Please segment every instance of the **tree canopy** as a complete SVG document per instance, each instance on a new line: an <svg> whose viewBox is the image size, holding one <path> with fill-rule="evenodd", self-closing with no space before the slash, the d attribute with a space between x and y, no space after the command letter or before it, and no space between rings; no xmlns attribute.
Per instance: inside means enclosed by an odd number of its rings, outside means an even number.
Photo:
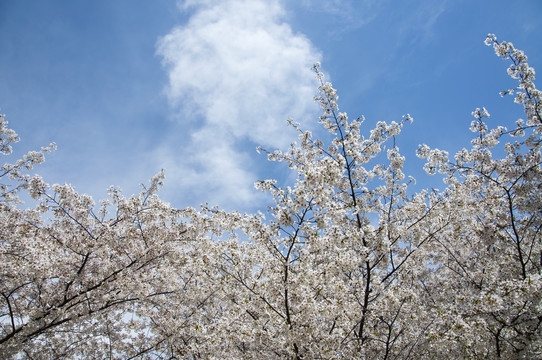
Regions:
<svg viewBox="0 0 542 360"><path fill-rule="evenodd" d="M403 172L404 159L394 141L412 119L409 115L389 123L379 121L374 129L366 131L363 117L352 120L339 109L337 93L316 64L313 69L320 84L316 99L323 111L318 121L330 134L320 140L294 122L288 123L299 131L299 140L286 151L265 151L271 161L285 162L296 175L295 183L282 188L273 180L260 181L254 186L272 196L274 203L263 212L244 214L206 207L175 209L157 196L164 174L159 172L140 193L126 198L118 189L110 188L109 198L96 205L90 196L78 193L69 185L48 185L40 176L28 174L54 148L54 144L4 165L0 172L0 357L8 359L67 358L151 359L272 358L313 359L361 358L365 359L542 358L542 242L541 93L534 85L535 74L523 52L489 34L485 43L493 47L497 55L511 63L507 73L519 82L516 88L501 92L502 96L512 95L526 115L512 126L491 125L486 108L473 111L471 146L451 156L448 152L421 144L416 154L427 161L424 168L428 174L440 174L447 186L443 191L430 190L412 191L413 179ZM7 157L18 137L2 115L0 119L0 152ZM34 200L23 205L23 198L30 196Z"/></svg>

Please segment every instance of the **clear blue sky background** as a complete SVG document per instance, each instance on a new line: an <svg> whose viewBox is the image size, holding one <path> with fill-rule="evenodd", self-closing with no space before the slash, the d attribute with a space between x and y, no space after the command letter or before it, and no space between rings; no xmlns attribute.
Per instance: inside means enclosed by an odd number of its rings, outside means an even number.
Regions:
<svg viewBox="0 0 542 360"><path fill-rule="evenodd" d="M37 171L50 183L71 183L77 190L101 199L110 185L119 186L130 195L162 168L166 169L166 184L161 197L178 207L209 202L229 209L252 210L260 208L264 198L253 189L254 180L271 177L287 183L289 173L255 152L257 144L270 149L287 146L296 137L284 124L289 116L313 129L320 111L311 100L317 89L310 66L318 60L339 92L341 109L353 118L365 114L368 132L375 122L398 120L408 112L416 119L397 140L409 171L424 186L439 187L437 179L427 180L419 170L424 163L414 156L418 144L423 143L453 151L469 143L471 111L484 105L497 123L511 123L523 114L510 98L501 99L497 92L515 85L506 75L507 64L482 43L489 31L525 50L533 67L542 70L542 1L460 0L378 0L222 0L154 1L132 0L68 0L60 1L0 0L0 110L23 140L15 149L18 155L54 141L59 147Z"/></svg>

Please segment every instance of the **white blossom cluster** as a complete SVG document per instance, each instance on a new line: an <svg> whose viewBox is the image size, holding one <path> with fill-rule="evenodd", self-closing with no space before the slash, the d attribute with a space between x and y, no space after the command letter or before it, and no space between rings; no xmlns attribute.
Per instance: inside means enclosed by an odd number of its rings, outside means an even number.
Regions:
<svg viewBox="0 0 542 360"><path fill-rule="evenodd" d="M13 359L186 359L494 359L542 359L542 193L540 93L533 84L534 74L522 52L490 35L485 42L513 64L508 73L519 81L518 89L508 90L523 107L528 121L517 120L514 131L484 123L490 116L485 107L474 111L472 146L450 156L448 152L420 144L416 154L426 160L426 173L444 175L447 187L444 191L424 190L409 196L412 179L404 173L405 158L397 146L403 126L412 120L409 114L399 121L381 122L366 133L362 118L353 121L339 109L337 92L315 65L314 70L321 86L316 100L323 110L319 122L330 134L330 141L319 140L291 120L289 124L299 131L298 142L287 151L267 152L269 160L285 162L297 176L293 185L282 188L273 180L261 180L254 186L272 196L273 201L265 213L244 214L212 208L176 210L156 196L165 176L161 171L140 194L127 198L116 188L109 189L109 199L95 205L93 199L67 185L48 185L41 177L25 175L51 147L4 166L0 213L0 358ZM10 144L19 140L1 116L1 154L10 154ZM37 205L22 210L18 193L26 189Z"/></svg>

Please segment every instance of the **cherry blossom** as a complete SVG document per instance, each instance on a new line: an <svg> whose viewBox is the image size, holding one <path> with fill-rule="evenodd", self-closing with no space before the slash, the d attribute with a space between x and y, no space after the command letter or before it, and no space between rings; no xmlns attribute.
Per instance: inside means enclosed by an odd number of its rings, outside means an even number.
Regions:
<svg viewBox="0 0 542 360"><path fill-rule="evenodd" d="M0 176L0 357L8 359L63 358L175 359L254 358L327 359L428 359L473 358L531 359L542 357L542 243L541 92L534 87L535 74L524 53L508 42L498 42L494 34L485 39L499 56L512 63L507 72L519 86L501 93L514 95L526 118L511 121L513 127L495 124L484 106L473 110L471 145L454 153L421 144L415 154L426 161L424 168L429 175L440 174L445 183L444 191L413 189L414 179L404 172L405 157L399 150L402 128L413 121L409 115L366 129L363 116L353 120L339 108L337 93L316 64L313 69L320 86L315 100L323 111L317 122L328 132L320 139L291 119L288 124L299 132L298 141L285 151L260 149L271 161L284 162L296 177L289 185L279 186L276 180L258 180L256 188L270 195L270 206L252 215L210 207L175 209L157 196L165 175L160 171L140 193L127 197L117 188L109 188L107 199L97 202L66 184L51 184L30 172L55 148L54 144L3 165ZM20 140L1 115L0 120L0 154L10 158L12 144Z"/></svg>

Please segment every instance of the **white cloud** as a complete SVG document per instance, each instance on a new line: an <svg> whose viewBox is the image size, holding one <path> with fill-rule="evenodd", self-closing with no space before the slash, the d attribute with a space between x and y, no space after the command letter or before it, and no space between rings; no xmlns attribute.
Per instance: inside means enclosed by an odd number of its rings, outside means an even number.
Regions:
<svg viewBox="0 0 542 360"><path fill-rule="evenodd" d="M287 146L294 138L285 126L285 121L289 116L301 121L318 113L312 99L315 92L315 80L310 68L321 57L305 36L294 33L289 25L283 22L285 12L279 1L269 0L207 0L203 1L186 1L180 6L185 10L194 11L186 25L174 28L171 32L159 40L157 53L161 55L169 77L166 93L179 121L194 132L189 141L189 157L179 157L171 146L164 144L157 152L161 162L166 163L166 175L176 177L175 173L183 174L183 187L195 189L212 201L230 204L253 201L257 197L252 185L257 176L252 169L251 155L256 144L271 148ZM250 147L242 146L248 142Z"/></svg>

